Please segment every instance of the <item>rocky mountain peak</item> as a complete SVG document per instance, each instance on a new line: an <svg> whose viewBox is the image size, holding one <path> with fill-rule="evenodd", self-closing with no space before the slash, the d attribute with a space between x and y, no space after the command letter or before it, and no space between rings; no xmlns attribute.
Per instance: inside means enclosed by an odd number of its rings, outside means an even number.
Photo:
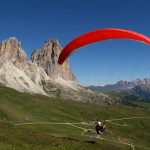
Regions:
<svg viewBox="0 0 150 150"><path fill-rule="evenodd" d="M28 60L27 55L24 50L23 50L21 46L21 42L18 42L17 38L16 37L12 37L6 40L1 42L0 47L0 53L1 57L3 57L10 60L11 61L12 61L15 66L19 67L23 67L26 63Z"/></svg>
<svg viewBox="0 0 150 150"><path fill-rule="evenodd" d="M59 44L58 39L49 39L44 42L47 43Z"/></svg>
<svg viewBox="0 0 150 150"><path fill-rule="evenodd" d="M121 80L117 82L118 83L115 83L121 87L125 87L129 85L130 84L126 81Z"/></svg>
<svg viewBox="0 0 150 150"><path fill-rule="evenodd" d="M47 39L44 45L41 49L37 50L35 49L32 54L31 59L32 62L37 64L40 67L42 67L50 78L55 79L59 78L59 77L66 80L77 81L76 77L74 76L72 72L69 64L69 60L67 59L62 66L58 65L57 61L60 53L63 48L62 48L57 39L49 39L48 41Z"/></svg>
<svg viewBox="0 0 150 150"><path fill-rule="evenodd" d="M132 81L132 83L136 85L141 84L142 84L142 80L138 78L137 79Z"/></svg>
<svg viewBox="0 0 150 150"><path fill-rule="evenodd" d="M150 85L150 79L146 79L146 78L142 80L139 78L136 79L130 82L125 81L121 80L116 83L116 85L117 85L124 88L132 88L137 85L143 84Z"/></svg>
<svg viewBox="0 0 150 150"><path fill-rule="evenodd" d="M50 39L46 40L44 46L40 49L39 50L35 49L32 53L31 60L31 62L28 60L27 55L21 46L21 42L18 42L17 38L16 37L12 37L0 43L0 56L5 58L12 62L16 67L21 68L23 68L27 65L25 64L32 63L37 64L37 66L43 68L46 73L50 78L55 79L59 78L59 77L65 80L73 81L77 81L76 77L73 74L70 67L68 58L64 63L64 64L60 66L57 62L58 60L59 55L62 49L62 48L57 39Z"/></svg>

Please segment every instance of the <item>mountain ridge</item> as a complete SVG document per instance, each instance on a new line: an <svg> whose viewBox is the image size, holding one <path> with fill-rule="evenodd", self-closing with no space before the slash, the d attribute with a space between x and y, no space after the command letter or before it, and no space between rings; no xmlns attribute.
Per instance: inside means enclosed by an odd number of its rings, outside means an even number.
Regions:
<svg viewBox="0 0 150 150"><path fill-rule="evenodd" d="M38 50L34 50L31 57L31 60L29 60L26 53L21 46L21 42L18 42L17 38L13 37L1 42L0 47L0 82L4 85L22 92L26 92L39 94L46 95L52 97L60 97L66 99L72 99L80 101L92 102L97 103L115 105L119 103L114 100L107 95L100 93L92 91L83 87L77 83L77 80L71 70L68 58L62 66L58 65L57 60L58 62L58 57L62 49L62 48L57 39L51 39L47 40L42 48Z"/></svg>
<svg viewBox="0 0 150 150"><path fill-rule="evenodd" d="M143 96L148 99L150 99L150 79L146 79L146 78L142 80L138 78L137 79L130 82L125 81L121 80L117 82L114 84L102 86L89 86L88 88L94 91L102 92L103 93L120 92L132 95Z"/></svg>

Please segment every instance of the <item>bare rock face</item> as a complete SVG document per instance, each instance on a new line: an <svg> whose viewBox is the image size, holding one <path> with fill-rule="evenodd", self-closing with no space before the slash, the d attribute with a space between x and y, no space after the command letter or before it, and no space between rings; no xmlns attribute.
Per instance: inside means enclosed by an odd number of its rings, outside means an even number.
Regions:
<svg viewBox="0 0 150 150"><path fill-rule="evenodd" d="M25 64L26 66L26 64L28 60L27 55L24 51L21 46L21 42L17 42L19 41L14 37L11 38L1 42L0 47L0 56L5 57L7 59L8 59L13 62L13 64L17 67L23 67Z"/></svg>
<svg viewBox="0 0 150 150"><path fill-rule="evenodd" d="M72 72L69 64L69 60L67 59L64 63L63 65L58 65L58 63L57 63L59 55L62 49L62 48L57 39L51 39L46 41L44 46L40 49L38 51L35 49L32 54L31 59L32 62L37 64L38 66L43 68L48 76L53 79L61 78L65 80L75 81L76 82L77 80L73 73Z"/></svg>

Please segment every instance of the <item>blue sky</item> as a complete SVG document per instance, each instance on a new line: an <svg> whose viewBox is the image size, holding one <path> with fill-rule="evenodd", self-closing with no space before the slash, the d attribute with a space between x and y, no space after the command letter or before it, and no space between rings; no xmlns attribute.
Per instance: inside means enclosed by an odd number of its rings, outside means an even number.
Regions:
<svg viewBox="0 0 150 150"><path fill-rule="evenodd" d="M32 52L35 48L40 49L46 40L52 38L57 38L63 47L74 38L80 35L94 30L106 28L118 28L131 30L145 35L150 37L150 0L37 0L12 0L8 0L6 1L1 1L0 8L0 41L4 40L10 37L17 37L20 42L21 40L23 49L27 52L28 57L30 58ZM85 85L97 85L112 84L119 80L125 80L130 81L137 78L150 78L150 46L136 41L126 40L108 40L89 45L81 49L70 56L70 65L80 84Z"/></svg>

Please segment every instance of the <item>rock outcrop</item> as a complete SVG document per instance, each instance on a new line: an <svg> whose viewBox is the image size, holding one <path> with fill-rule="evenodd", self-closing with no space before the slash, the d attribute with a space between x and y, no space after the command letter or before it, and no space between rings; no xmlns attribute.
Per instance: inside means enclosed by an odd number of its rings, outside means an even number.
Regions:
<svg viewBox="0 0 150 150"><path fill-rule="evenodd" d="M32 54L31 59L32 62L37 64L38 66L43 68L48 76L53 79L61 78L65 80L75 81L76 82L77 80L73 73L72 72L69 63L69 59L66 60L63 65L58 65L58 63L57 63L59 55L62 49L62 48L57 39L49 39L51 40L47 40L42 48L38 50L35 49Z"/></svg>
<svg viewBox="0 0 150 150"><path fill-rule="evenodd" d="M19 41L14 37L11 38L6 40L7 41L2 41L0 45L0 56L8 59L12 61L15 66L20 68L21 67L25 66L28 61L27 55L24 50L23 50L21 46L21 42L17 42Z"/></svg>
<svg viewBox="0 0 150 150"><path fill-rule="evenodd" d="M27 55L21 46L21 42L17 42L19 41L14 37L11 38L1 42L0 47L0 56L10 60L16 67L20 68L24 68L27 64L31 66L32 66L31 63L37 64L37 66L43 68L48 76L53 79L61 78L65 80L75 81L76 82L77 80L73 73L72 72L69 64L69 60L67 59L62 66L58 65L57 60L58 62L58 57L62 49L62 48L57 39L51 39L46 41L44 46L39 50L34 50L31 57L31 61L29 60L28 59Z"/></svg>

